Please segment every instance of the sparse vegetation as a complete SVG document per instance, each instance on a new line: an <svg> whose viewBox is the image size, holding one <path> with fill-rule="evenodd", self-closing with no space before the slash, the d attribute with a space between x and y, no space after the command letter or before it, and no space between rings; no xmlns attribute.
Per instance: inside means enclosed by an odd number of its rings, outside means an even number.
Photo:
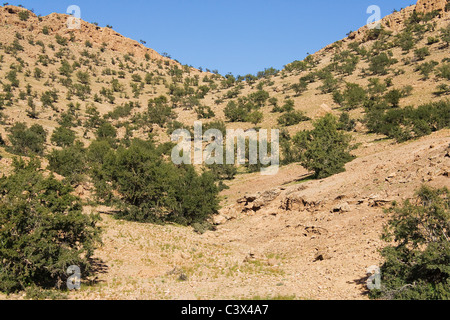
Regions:
<svg viewBox="0 0 450 320"><path fill-rule="evenodd" d="M450 215L450 191L446 189L434 189L424 186L417 192L417 198L407 201L401 205L395 204L390 211L393 215L383 234L383 239L390 244L381 251L385 261L381 269L382 279L382 288L371 293L372 298L408 300L448 300L450 296Z"/></svg>

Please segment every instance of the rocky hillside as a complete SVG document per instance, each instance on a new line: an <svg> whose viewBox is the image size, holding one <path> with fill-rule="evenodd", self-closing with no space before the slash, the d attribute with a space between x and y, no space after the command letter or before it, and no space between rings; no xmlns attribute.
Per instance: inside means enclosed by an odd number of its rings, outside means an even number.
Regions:
<svg viewBox="0 0 450 320"><path fill-rule="evenodd" d="M417 4L385 17L377 29L362 28L300 61L289 62L283 70L267 69L256 75L235 76L200 70L181 64L115 32L83 21L80 31L66 29L68 15L56 14L40 17L22 7L0 6L0 175L9 174L14 156L38 156L42 161L42 168L59 173L57 178L71 184L86 203L84 212L101 212L104 246L94 251L99 273L91 285L71 294L74 299L220 299L253 298L366 299L367 267L380 264L379 249L383 246L380 235L389 215L382 211L393 201L409 199L422 184L438 187L450 186L450 137L448 117L450 86L450 4L444 0L419 0ZM87 149L94 141L107 144L107 150L129 145L132 138L155 139L160 148L175 128L190 128L197 119L221 128L280 128L289 144L297 132L312 128L314 121L329 113L339 117L340 131L347 131L352 140L354 160L346 165L346 171L322 180L311 180L311 173L294 161L286 161L276 176L265 177L241 167L223 182L229 187L220 193L222 209L213 221L217 231L195 230L172 224L164 226L121 221L111 218L114 208L93 204L94 176L102 172L97 165L104 149ZM55 150L67 158L54 170L48 169Z"/></svg>

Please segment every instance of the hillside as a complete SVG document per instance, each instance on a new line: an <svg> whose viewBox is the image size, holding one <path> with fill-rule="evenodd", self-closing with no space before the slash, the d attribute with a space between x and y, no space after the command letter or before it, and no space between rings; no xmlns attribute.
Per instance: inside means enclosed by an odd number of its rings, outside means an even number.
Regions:
<svg viewBox="0 0 450 320"><path fill-rule="evenodd" d="M450 187L450 121L448 117L450 86L450 2L443 0L419 0L417 4L393 13L381 20L381 29L371 30L366 26L300 61L289 62L283 70L266 69L258 74L239 77L200 70L180 63L116 32L83 21L81 30L68 30L65 25L69 16L55 13L41 18L26 9L12 6L0 7L0 164L0 175L10 175L15 156L40 157L44 171L54 172L58 180L70 183L84 203L84 213L100 213L103 245L94 254L98 273L91 285L69 295L73 299L238 299L261 298L330 299L366 299L367 268L381 263L379 251L383 246L380 235L389 215L383 211L391 202L410 199L423 183L433 187ZM354 160L345 165L346 171L318 181L294 159L288 161L282 151L283 165L277 175L268 177L241 167L228 179L217 179L227 186L219 193L221 209L212 219L214 230L200 230L171 223L162 226L114 219L117 208L96 198L100 186L112 189L112 183L95 180L118 174L103 171L104 154L90 159L93 153L114 152L130 147L133 138L154 139L157 147L164 148L174 128L191 128L196 120L231 129L282 128L291 146L295 133L312 129L314 122L328 113L335 114L352 140ZM21 122L27 127L38 125L44 129L42 146L35 149L16 142L27 134L13 136ZM70 150L67 168L61 163L53 169L55 152ZM89 145L99 146L106 141L110 144L106 149L90 150ZM110 191L115 196L120 193L118 188ZM22 299L22 293L8 297Z"/></svg>

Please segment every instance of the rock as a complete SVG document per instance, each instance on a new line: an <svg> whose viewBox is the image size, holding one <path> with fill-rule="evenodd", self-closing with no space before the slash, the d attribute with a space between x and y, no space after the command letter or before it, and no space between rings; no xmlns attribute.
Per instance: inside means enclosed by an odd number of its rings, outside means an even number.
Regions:
<svg viewBox="0 0 450 320"><path fill-rule="evenodd" d="M391 203L395 200L394 199L388 198L384 198L378 195L373 195L369 197L369 206L372 207L382 207L389 203Z"/></svg>
<svg viewBox="0 0 450 320"><path fill-rule="evenodd" d="M191 257L187 254L183 252L182 252L180 256L181 256L182 259L187 260Z"/></svg>
<svg viewBox="0 0 450 320"><path fill-rule="evenodd" d="M330 260L332 258L330 254L328 254L328 252L324 250L321 250L319 249L317 254L315 255L314 262L322 261L326 260Z"/></svg>
<svg viewBox="0 0 450 320"><path fill-rule="evenodd" d="M222 225L224 224L229 220L226 218L222 215L215 215L212 220L212 223L215 225Z"/></svg>
<svg viewBox="0 0 450 320"><path fill-rule="evenodd" d="M336 213L343 212L347 212L351 211L351 208L348 202L344 202L333 208L332 212Z"/></svg>
<svg viewBox="0 0 450 320"><path fill-rule="evenodd" d="M418 0L415 10L416 12L425 13L429 13L435 11L445 11L447 3L447 0Z"/></svg>
<svg viewBox="0 0 450 320"><path fill-rule="evenodd" d="M188 276L184 273L181 273L178 278L178 281L183 281L183 282L188 280Z"/></svg>
<svg viewBox="0 0 450 320"><path fill-rule="evenodd" d="M315 207L320 204L321 204L322 200L310 197L302 196L298 194L292 194L283 199L280 208L281 209L288 211L303 211L314 208Z"/></svg>

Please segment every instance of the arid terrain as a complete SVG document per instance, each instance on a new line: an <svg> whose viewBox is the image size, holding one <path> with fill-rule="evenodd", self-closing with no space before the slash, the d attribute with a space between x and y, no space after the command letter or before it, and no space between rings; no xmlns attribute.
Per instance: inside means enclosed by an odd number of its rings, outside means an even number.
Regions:
<svg viewBox="0 0 450 320"><path fill-rule="evenodd" d="M445 129L402 143L368 131L363 121L364 109L359 107L349 111L357 126L350 133L356 148L351 152L356 158L345 166L346 171L321 180L310 179L309 172L296 162L282 167L276 176L264 176L259 173L239 173L234 180L224 182L230 187L220 193L221 209L213 219L217 230L198 234L190 227L139 223L119 220L113 217L114 208L92 204L94 187L89 178L74 185L76 195L86 201L84 212L100 212L103 245L95 251L98 274L94 279L84 279L82 289L68 294L69 299L257 299L367 299L367 268L383 264L379 251L386 244L379 238L390 215L384 211L395 201L400 203L413 197L418 188L424 184L433 187L450 187L450 129ZM50 135L59 125L59 121L71 102L80 102L76 118L81 124L89 120L88 107L95 106L102 117L127 101L135 101L140 105L128 114L109 120L118 130L118 139L126 136L134 116L146 111L147 101L161 95L174 96L172 84L185 88L192 86L197 93L201 84L209 88L200 101L201 105L210 106L215 116L205 121L227 120L223 111L231 99L225 97L229 90L241 86L234 99L255 92L261 83L265 90L282 104L283 100L294 99L294 110L304 112L313 121L330 112L339 116L343 109L334 101L332 93L322 93L320 80L310 84L305 92L297 96L291 87L306 72L284 70L275 75L227 86L224 76L182 65L118 34L109 28L100 28L82 21L82 30L69 31L65 27L67 15L53 14L46 17L38 17L31 13L25 22L17 17L20 7L0 7L0 27L2 48L16 40L18 31L23 38L19 42L25 49L15 54L0 53L2 60L0 74L3 83L11 64L19 64L17 57L21 58L23 71L40 68L45 75L36 78L18 72L19 85L12 103L1 110L5 118L0 127L0 134L7 145L0 147L0 175L9 174L14 154L9 151L8 130L17 122L42 125L49 135L45 145L48 151L58 148L50 140ZM439 101L446 97L435 95L436 87L450 81L433 75L426 81L416 70L417 64L413 50L405 54L400 47L392 47L392 54L398 61L389 73L379 77L382 81L391 77L394 88L412 87L411 94L401 98L401 107ZM450 57L450 47L443 48L441 43L427 44L427 38L439 36L439 30L450 23L450 12L445 11L446 1L419 1L418 5L406 8L383 19L382 25L394 35L403 29L406 18L415 10L426 12L436 9L441 10L441 16L433 20L435 25L416 46L429 48L430 55L420 62L439 61ZM78 69L90 73L90 93L83 100L69 94L70 89L58 80L62 60L81 62ZM364 48L371 48L377 41L367 38L368 28L364 27L311 56L317 62L310 71L323 69L332 62L334 55L348 48L350 43L359 41ZM198 119L188 95L173 101L177 121L190 127ZM369 67L368 61L360 61L352 75L338 75L342 89L347 81L367 88L370 77L364 73ZM144 128L138 125L130 131L133 137L146 138L151 131L162 143L170 140L165 127L150 124ZM19 99L19 91L24 91L29 83L39 114L36 119L28 116L27 99ZM277 117L268 103L260 109L264 116L258 126L262 128L277 128ZM114 79L118 79L123 89L113 92L115 103L108 103L105 95L99 100L93 97L105 87L110 88ZM38 97L48 90L56 90L60 96L52 108L42 106ZM79 126L74 129L78 139L88 146L95 138L95 131ZM285 127L290 134L313 127L311 120ZM54 42L56 34L69 38L72 31L76 39L61 47ZM255 125L247 122L225 122L228 128L250 129ZM134 95L131 75L140 75L142 83L139 94ZM0 299L24 299L25 293L0 295ZM42 63L43 48L35 43L40 39L51 62L46 65ZM142 81L150 72L152 76L148 82ZM49 28L47 36L41 32L45 26ZM124 78L118 78L118 71L124 71ZM42 156L44 169L48 161Z"/></svg>

